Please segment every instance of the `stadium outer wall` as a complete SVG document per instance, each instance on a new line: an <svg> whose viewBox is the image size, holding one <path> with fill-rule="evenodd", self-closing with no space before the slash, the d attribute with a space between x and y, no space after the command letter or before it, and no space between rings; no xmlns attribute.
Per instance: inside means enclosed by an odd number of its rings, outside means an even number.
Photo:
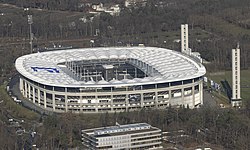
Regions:
<svg viewBox="0 0 250 150"><path fill-rule="evenodd" d="M93 88L84 89L76 87L75 88L69 87L62 87L50 86L36 82L21 76L20 81L19 87L22 95L37 106L49 111L60 113L66 112L83 113L90 113L113 112L137 110L141 108L164 108L170 106L178 106L182 105L186 107L193 108L198 107L203 104L203 76L200 77L182 81L173 82L156 84L144 85L140 85L135 89L131 90L129 86L119 89L109 88L101 89L97 87Z"/></svg>

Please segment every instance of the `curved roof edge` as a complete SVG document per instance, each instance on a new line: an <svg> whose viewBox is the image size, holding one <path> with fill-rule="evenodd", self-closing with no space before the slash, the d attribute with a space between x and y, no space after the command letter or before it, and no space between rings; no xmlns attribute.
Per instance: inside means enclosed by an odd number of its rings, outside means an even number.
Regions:
<svg viewBox="0 0 250 150"><path fill-rule="evenodd" d="M163 83L179 81L193 79L205 75L206 71L205 67L203 65L184 55L179 52L167 49L162 48L150 47L101 47L99 48L90 48L65 50L45 52L41 53L36 53L22 56L17 59L15 63L15 66L18 72L23 76L38 83L45 85L61 87L77 87L81 88L88 87L117 87L138 85L142 85ZM29 69L29 67L33 65L39 65L44 63L42 58L37 59L40 55L46 57L47 55L55 59L49 61L43 60L50 66L60 69L57 64L60 63L59 58L69 53L77 53L68 57L71 61L79 60L79 58L74 60L75 55L79 52L86 51L90 51L89 54L90 55L94 52L98 51L98 54L106 50L110 54L106 54L108 55L102 54L102 55L118 58L122 56L123 57L132 57L135 55L143 61L144 60L149 58L148 54L154 55L155 51L160 52L169 53L165 57L160 55L150 56L151 57L156 57L154 62L158 61L158 57L160 57L164 59L171 58L171 55L174 54L178 59L187 61L193 65L197 68L197 72L189 75L188 70L185 72L187 75L182 77L168 78L163 76L157 77L158 80L156 80L156 77L153 77L143 81L143 77L140 81L133 82L133 79L129 80L119 80L119 82L99 82L102 84L90 84L86 83L84 84L81 82L73 79L69 77L65 72L64 77L69 80L66 85L66 82L62 84L53 82L55 80L48 80L53 77L51 77L47 80L43 79L29 70L27 72L27 65ZM118 57L115 54L117 51L122 53ZM45 71L45 75L50 74ZM154 67L158 67L156 63L153 63L156 64ZM130 53L128 56L124 54ZM141 52L143 55L140 57ZM135 52L132 55L131 52ZM60 60L66 60L64 58ZM148 61L152 63L152 60ZM60 82L60 79L57 80ZM92 54L96 55L95 53Z"/></svg>

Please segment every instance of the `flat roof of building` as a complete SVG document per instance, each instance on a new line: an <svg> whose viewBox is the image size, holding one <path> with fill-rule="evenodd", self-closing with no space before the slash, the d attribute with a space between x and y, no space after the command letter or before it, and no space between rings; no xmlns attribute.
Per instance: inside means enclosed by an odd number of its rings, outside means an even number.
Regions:
<svg viewBox="0 0 250 150"><path fill-rule="evenodd" d="M149 131L160 130L157 128L153 127L150 125L146 123L138 123L134 124L120 125L105 127L90 129L83 130L81 131L91 136L98 137L112 136L123 135L124 133L128 134L132 134L137 133L144 131Z"/></svg>
<svg viewBox="0 0 250 150"><path fill-rule="evenodd" d="M206 72L205 67L201 64L195 61L191 58L176 51L171 50L162 48L150 47L101 47L99 48L86 48L65 50L53 51L38 53L31 54L19 57L16 61L15 64L17 70L20 74L29 79L39 83L52 86L65 87L109 87L138 85L142 85L160 83L171 82L191 79L203 76ZM66 72L64 71L66 66L60 64L67 62L89 60L108 60L110 59L136 59L144 62L155 69L159 74L143 78L125 79L118 81L102 81L102 80L98 82L92 81L91 82L79 81L75 79Z"/></svg>

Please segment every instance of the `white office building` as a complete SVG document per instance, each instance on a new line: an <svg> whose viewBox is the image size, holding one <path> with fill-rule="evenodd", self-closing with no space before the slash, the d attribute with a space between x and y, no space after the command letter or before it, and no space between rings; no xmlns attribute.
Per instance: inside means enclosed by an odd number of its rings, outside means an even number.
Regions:
<svg viewBox="0 0 250 150"><path fill-rule="evenodd" d="M164 148L161 146L162 140L161 130L146 123L137 123L135 124L119 125L106 127L96 128L92 129L82 130L82 142L86 148L93 150L107 149L111 150L126 149L144 149L142 150L149 149L159 149Z"/></svg>

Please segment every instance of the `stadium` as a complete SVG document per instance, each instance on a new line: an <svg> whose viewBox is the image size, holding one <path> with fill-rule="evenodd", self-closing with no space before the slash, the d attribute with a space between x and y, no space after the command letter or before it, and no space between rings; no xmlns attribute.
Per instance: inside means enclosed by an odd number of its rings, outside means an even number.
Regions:
<svg viewBox="0 0 250 150"><path fill-rule="evenodd" d="M190 57L179 52L163 48L149 47L103 47L101 48L88 48L64 50L44 52L31 54L19 57L15 63L16 68L20 75L20 80L19 87L22 95L37 106L49 111L61 113L65 112L84 113L114 112L136 110L143 108L165 108L169 106L178 106L182 105L186 107L193 108L198 107L203 104L203 77L206 72L205 67Z"/></svg>

